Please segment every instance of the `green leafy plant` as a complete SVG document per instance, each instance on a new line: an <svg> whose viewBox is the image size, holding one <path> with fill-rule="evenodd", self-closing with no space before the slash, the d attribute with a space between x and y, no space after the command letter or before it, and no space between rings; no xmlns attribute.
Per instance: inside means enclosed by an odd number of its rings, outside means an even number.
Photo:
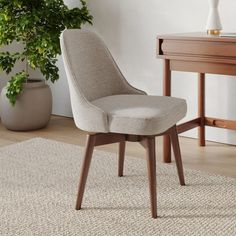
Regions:
<svg viewBox="0 0 236 236"><path fill-rule="evenodd" d="M57 56L61 54L60 43L59 37L62 31L67 28L81 28L82 24L88 23L92 24L92 17L89 13L85 0L77 0L81 2L81 7L70 9L65 5L63 0L0 0L0 46L9 45L14 41L24 44L24 49L20 52L16 52L12 53L8 52L0 52L0 68L7 73L10 73L14 67L16 62L20 60L25 63L25 70L15 74L8 83L7 90L7 97L14 106L18 96L22 90L22 84L29 79L28 68L36 69L36 68L40 69L46 80L54 82L59 79L58 69L56 65L57 60Z"/></svg>

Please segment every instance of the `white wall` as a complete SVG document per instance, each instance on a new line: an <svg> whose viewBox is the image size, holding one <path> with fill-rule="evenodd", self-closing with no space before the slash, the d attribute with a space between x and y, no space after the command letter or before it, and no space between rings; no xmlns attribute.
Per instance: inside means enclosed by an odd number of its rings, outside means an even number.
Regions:
<svg viewBox="0 0 236 236"><path fill-rule="evenodd" d="M156 46L156 35L168 33L198 31L205 31L205 27L208 11L208 5L206 0L117 0L87 0L89 7L94 18L94 22L93 29L102 36L128 81L135 86L146 91L150 94L162 95L162 64L161 60L157 59L155 54ZM236 82L235 77L212 75L207 77L207 115L215 117L231 119L236 119L236 93ZM173 75L173 87L172 91L174 96L186 98L188 102L188 113L187 118L194 118L197 111L197 74L174 72ZM52 88L54 99L53 113L67 116L71 116L71 112L68 87L65 74L62 63L60 59L58 64L60 68L60 80ZM220 10L224 30L236 32L235 17L236 1L234 0L221 1ZM207 138L211 140L228 143L236 144L236 132L210 128L207 131ZM78 4L78 0L66 0L64 1L72 7ZM195 136L196 131L191 131L186 135Z"/></svg>
<svg viewBox="0 0 236 236"><path fill-rule="evenodd" d="M11 76L20 71L24 69L24 63L18 61L15 67L9 75L8 73L8 75L0 70L0 91L6 85L8 81L11 77ZM19 45L21 44L15 42L11 45L5 46L0 48L0 52L7 51L14 52L22 49L22 45Z"/></svg>
<svg viewBox="0 0 236 236"><path fill-rule="evenodd" d="M156 40L156 34L197 31L204 31L208 13L208 4L206 0L183 0L179 1L175 0L149 0L145 1L137 0L88 0L89 7L94 18L94 23L93 27L104 39L124 74L129 82L138 88L146 90L150 94L162 95L162 61L155 58ZM213 75L207 76L207 115L215 117L231 119L236 119L236 109L235 104L236 96L234 92L236 89L236 80L232 77ZM197 75L189 73L174 72L173 75L173 96L186 98L188 102L188 112L187 119L195 117L197 110ZM236 0L227 0L221 1L220 10L224 30L229 31L236 31L235 18ZM207 138L210 140L236 144L236 132L210 128L207 131ZM75 6L77 0L66 0L71 6ZM196 136L196 131L192 131L187 134L191 136ZM60 83L63 83L63 78ZM67 97L67 92L64 92Z"/></svg>

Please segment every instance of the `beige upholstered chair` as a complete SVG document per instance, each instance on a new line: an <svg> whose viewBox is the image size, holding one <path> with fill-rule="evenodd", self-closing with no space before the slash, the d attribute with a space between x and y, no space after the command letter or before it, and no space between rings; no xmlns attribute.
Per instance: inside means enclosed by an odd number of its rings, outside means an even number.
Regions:
<svg viewBox="0 0 236 236"><path fill-rule="evenodd" d="M155 136L164 135L170 135L172 142L180 182L181 186L185 184L177 131L176 127L176 123L186 115L186 102L182 99L159 96L147 96L145 92L139 90L131 86L125 79L102 40L93 31L72 29L64 31L61 37L61 49L69 85L73 114L75 122L77 127L88 132L88 136L79 187L76 209L81 209L81 205L90 164L94 147L112 143L119 143L119 158L118 175L122 177L124 163L125 145L125 141L140 142L146 150L147 154L148 175L149 179L152 217L157 218L156 195L156 167L155 144Z"/></svg>

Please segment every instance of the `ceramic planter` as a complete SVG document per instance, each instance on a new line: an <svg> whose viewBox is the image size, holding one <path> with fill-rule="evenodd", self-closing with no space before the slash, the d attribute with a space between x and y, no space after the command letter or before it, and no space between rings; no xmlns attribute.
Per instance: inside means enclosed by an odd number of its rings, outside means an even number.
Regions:
<svg viewBox="0 0 236 236"><path fill-rule="evenodd" d="M49 122L52 110L52 96L50 87L46 84L44 80L29 80L29 82L23 84L23 89L22 93L18 97L16 103L14 106L11 104L6 96L6 87L4 87L1 93L0 108L1 119L2 123L7 129L15 131L26 131L38 129L45 127Z"/></svg>

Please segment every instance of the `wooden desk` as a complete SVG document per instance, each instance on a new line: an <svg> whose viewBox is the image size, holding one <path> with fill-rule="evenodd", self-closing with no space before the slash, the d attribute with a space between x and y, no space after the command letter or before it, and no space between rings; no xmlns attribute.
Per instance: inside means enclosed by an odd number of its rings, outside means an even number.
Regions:
<svg viewBox="0 0 236 236"><path fill-rule="evenodd" d="M205 146L205 126L209 126L236 130L236 121L226 120L208 117L205 116L205 74L208 73L213 74L236 75L236 38L224 38L217 36L209 36L205 33L189 33L185 34L162 35L157 37L157 57L163 59L164 63L164 87L163 94L166 96L171 96L171 71L198 72L198 114L197 118L182 124L178 126L178 132L181 133L194 128L198 127L199 146ZM171 162L171 148L169 136L164 136L164 161L167 163Z"/></svg>

